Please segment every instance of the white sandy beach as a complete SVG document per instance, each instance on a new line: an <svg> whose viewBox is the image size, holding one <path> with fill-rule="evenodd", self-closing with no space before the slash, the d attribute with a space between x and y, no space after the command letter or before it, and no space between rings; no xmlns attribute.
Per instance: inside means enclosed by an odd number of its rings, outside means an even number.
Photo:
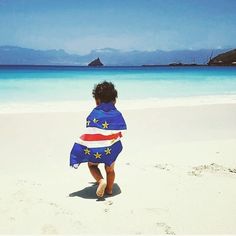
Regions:
<svg viewBox="0 0 236 236"><path fill-rule="evenodd" d="M24 113L4 112L0 114L0 171L1 175L0 202L0 234L7 234L105 234L236 234L236 103L226 104L171 106L141 108L131 104L125 109L120 109L126 119L128 126L128 130L123 140L124 148L116 163L116 178L113 197L106 197L104 201L97 201L95 193L96 187L86 165L82 164L77 170L70 168L68 163L70 148L82 132L88 112L94 107L89 107L87 112L50 112Z"/></svg>

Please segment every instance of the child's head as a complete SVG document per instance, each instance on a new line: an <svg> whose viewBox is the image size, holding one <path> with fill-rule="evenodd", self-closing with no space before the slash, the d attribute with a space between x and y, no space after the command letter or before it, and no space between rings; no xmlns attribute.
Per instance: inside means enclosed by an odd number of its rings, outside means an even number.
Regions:
<svg viewBox="0 0 236 236"><path fill-rule="evenodd" d="M105 81L101 83L96 85L95 86L92 93L94 98L95 98L96 102L97 105L101 103L107 103L111 102L115 103L118 96L117 91L115 88L114 84L110 82Z"/></svg>

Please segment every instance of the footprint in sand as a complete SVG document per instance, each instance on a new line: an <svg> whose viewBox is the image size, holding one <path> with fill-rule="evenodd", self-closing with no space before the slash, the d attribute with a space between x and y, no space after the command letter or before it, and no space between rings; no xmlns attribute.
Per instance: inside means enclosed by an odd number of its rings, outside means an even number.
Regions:
<svg viewBox="0 0 236 236"><path fill-rule="evenodd" d="M31 186L37 186L37 187L41 186L41 184L36 182L26 180L22 179L20 179L17 181L17 185L24 185L28 186L26 185Z"/></svg>
<svg viewBox="0 0 236 236"><path fill-rule="evenodd" d="M230 168L227 170L231 173L232 173L236 174L236 168L232 169Z"/></svg>
<svg viewBox="0 0 236 236"><path fill-rule="evenodd" d="M49 205L57 208L59 207L58 204L54 203L55 202L50 202Z"/></svg>
<svg viewBox="0 0 236 236"><path fill-rule="evenodd" d="M175 233L169 225L168 225L164 222L157 222L156 225L161 228L162 228L165 233L165 234L174 235L175 235Z"/></svg>
<svg viewBox="0 0 236 236"><path fill-rule="evenodd" d="M157 164L153 166L156 168L162 170L170 171L170 165L166 164Z"/></svg>
<svg viewBox="0 0 236 236"><path fill-rule="evenodd" d="M192 168L192 171L188 172L189 175L198 176L202 176L203 173L216 173L225 175L229 175L236 174L236 169L232 168L228 168L221 165L219 165L215 163L212 163L208 165L202 165L195 167Z"/></svg>
<svg viewBox="0 0 236 236"><path fill-rule="evenodd" d="M106 213L110 211L110 210L109 206L113 205L113 202L111 201L107 201L106 203L105 201L105 205L109 208L105 208L104 211L105 213L106 211Z"/></svg>
<svg viewBox="0 0 236 236"><path fill-rule="evenodd" d="M113 203L112 201L108 201L104 204L109 206L114 204Z"/></svg>
<svg viewBox="0 0 236 236"><path fill-rule="evenodd" d="M62 207L58 204L54 202L47 201L40 198L38 202L43 203L41 204L46 204L53 208L54 208L56 216L57 215L63 215L72 216L73 214L73 213L66 209Z"/></svg>
<svg viewBox="0 0 236 236"><path fill-rule="evenodd" d="M106 207L104 210L105 213L108 213L109 211L108 207L107 209Z"/></svg>

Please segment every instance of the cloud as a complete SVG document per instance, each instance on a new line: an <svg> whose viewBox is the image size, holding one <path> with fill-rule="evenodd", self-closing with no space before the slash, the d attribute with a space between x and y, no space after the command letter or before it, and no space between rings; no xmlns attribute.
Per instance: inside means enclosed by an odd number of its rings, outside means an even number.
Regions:
<svg viewBox="0 0 236 236"><path fill-rule="evenodd" d="M139 37L124 35L113 36L89 35L90 36L79 37L75 39L73 39L67 40L63 42L63 48L68 51L73 52L75 52L85 54L89 52L94 49L105 48L114 48L126 51L127 50L132 50L140 48L140 42Z"/></svg>

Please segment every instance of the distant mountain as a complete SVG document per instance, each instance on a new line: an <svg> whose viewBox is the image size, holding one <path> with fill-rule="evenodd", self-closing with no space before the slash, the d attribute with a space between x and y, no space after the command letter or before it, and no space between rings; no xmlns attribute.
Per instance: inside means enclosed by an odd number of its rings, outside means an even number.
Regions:
<svg viewBox="0 0 236 236"><path fill-rule="evenodd" d="M139 66L145 64L158 64L163 65L173 63L189 63L206 64L209 60L211 56L215 56L221 53L228 51L228 49L213 49L191 50L184 50L164 51L160 50L152 51L140 51L136 50L127 52L111 48L107 48L96 50L92 50L89 54L85 55L70 54L61 49L57 50L37 50L26 48L19 47L15 46L0 46L0 64L4 64L42 65L86 65L93 60L99 57L105 66Z"/></svg>
<svg viewBox="0 0 236 236"><path fill-rule="evenodd" d="M212 50L214 49L190 50L184 50L164 51L160 50L152 51L136 51L138 50L128 52L124 52L117 50L104 49L100 50L94 50L89 54L80 59L85 60L96 57L100 57L105 65L130 65L134 66L136 65L151 64L155 64L164 65L172 63L182 63L186 64L191 63L201 64L205 64L208 62L211 55L215 56L228 50L229 49L218 49Z"/></svg>
<svg viewBox="0 0 236 236"><path fill-rule="evenodd" d="M217 65L221 66L221 65L225 66L229 66L233 65L236 66L236 49L234 49L218 55L209 61L208 65Z"/></svg>
<svg viewBox="0 0 236 236"><path fill-rule="evenodd" d="M24 64L39 65L75 65L73 64L78 65L79 63L78 57L79 56L66 53L63 49L57 50L37 50L19 47L13 46L1 46L0 49L0 64L21 64L26 65Z"/></svg>

